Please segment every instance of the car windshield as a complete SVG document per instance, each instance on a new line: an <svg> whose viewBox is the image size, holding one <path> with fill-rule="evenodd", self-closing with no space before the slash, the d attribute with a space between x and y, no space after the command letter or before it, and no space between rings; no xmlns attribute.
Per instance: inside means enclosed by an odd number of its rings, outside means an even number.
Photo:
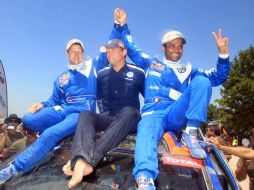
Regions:
<svg viewBox="0 0 254 190"><path fill-rule="evenodd" d="M181 190L188 189L202 190L207 189L207 187L204 176L201 169L191 168L181 166L169 165L160 165L160 173L157 180L158 181L157 188L160 189L172 189L177 190L177 189Z"/></svg>

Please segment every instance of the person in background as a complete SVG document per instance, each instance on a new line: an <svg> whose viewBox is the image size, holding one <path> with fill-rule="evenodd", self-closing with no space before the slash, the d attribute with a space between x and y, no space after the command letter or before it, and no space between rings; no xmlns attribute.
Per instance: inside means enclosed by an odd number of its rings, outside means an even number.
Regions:
<svg viewBox="0 0 254 190"><path fill-rule="evenodd" d="M228 133L224 125L220 125L221 133L222 131L221 137L226 140L228 139Z"/></svg>
<svg viewBox="0 0 254 190"><path fill-rule="evenodd" d="M72 175L72 177L68 184L68 188L72 188L79 184L84 176L89 175L108 151L115 147L131 132L135 131L136 125L140 118L139 109L140 111L139 93L143 94L143 91L145 74L143 70L132 64L126 63L125 59L127 52L122 41L115 39L111 39L106 46L106 53L110 66L100 71L99 71L97 79L97 104L101 114L97 114L92 112L82 112L79 117L78 126L73 139L71 160L63 168L64 173L69 176ZM96 132L105 131L100 137L96 139L96 133Z"/></svg>
<svg viewBox="0 0 254 190"><path fill-rule="evenodd" d="M184 47L186 40L183 34L178 31L170 31L165 34L162 39L162 47L164 54L163 60L159 60L151 57L144 53L133 41L128 28L125 10L115 9L115 26L111 36L113 38L119 38L124 42L127 49L128 55L134 63L144 69L146 73L145 86L145 102L142 111L142 118L138 125L135 152L135 166L133 174L140 189L155 189L154 182L158 175L159 171L158 167L157 150L158 143L165 131L171 131L179 134L183 129L182 140L188 148L192 156L199 159L205 159L206 155L204 151L199 144L197 139L197 135L200 122L206 122L207 108L211 97L212 89L211 87L221 85L227 78L230 68L229 57L228 38L223 36L220 29L218 35L214 32L212 33L218 48L218 59L216 69L206 70L195 68L190 63L185 64L181 63L180 59L184 52Z"/></svg>
<svg viewBox="0 0 254 190"><path fill-rule="evenodd" d="M238 140L237 136L233 136L232 146L238 146Z"/></svg>
<svg viewBox="0 0 254 190"><path fill-rule="evenodd" d="M15 114L10 114L4 121L5 125L6 123L6 128L8 132L8 135L12 143L17 140L20 139L22 139L24 136L21 123L21 118L20 118Z"/></svg>
<svg viewBox="0 0 254 190"><path fill-rule="evenodd" d="M254 158L253 160L241 158L240 157L236 165L236 167L235 174L238 181L242 181L246 179L248 175L250 181L249 186L249 190L253 190L254 188ZM250 148L250 143L248 139L247 138L243 138L242 141L242 145L247 148Z"/></svg>
<svg viewBox="0 0 254 190"><path fill-rule="evenodd" d="M222 133L222 132L218 124L214 124L212 125L208 125L207 136L208 138L212 137L217 138L217 139L221 145L227 146L227 142L221 137ZM228 161L232 158L232 155L225 152L223 152Z"/></svg>
<svg viewBox="0 0 254 190"><path fill-rule="evenodd" d="M250 147L254 147L254 128L253 126L250 130L250 131L249 135L250 133L249 139L250 143Z"/></svg>
<svg viewBox="0 0 254 190"><path fill-rule="evenodd" d="M8 147L3 149L1 155L2 153L2 160L6 159L11 156L24 150L30 145L35 142L38 137L37 133L36 132L31 130L32 129L27 129L23 127L22 128L24 136L24 137L15 141Z"/></svg>
<svg viewBox="0 0 254 190"><path fill-rule="evenodd" d="M3 119L3 118L1 119L0 134L0 158L2 161L8 157L7 154L6 149L12 146L13 143L17 144L17 141L24 139L23 128L21 122L21 118L20 118L15 114L10 114L7 118Z"/></svg>
<svg viewBox="0 0 254 190"><path fill-rule="evenodd" d="M1 118L0 121L0 159L2 159L3 155L2 150L3 152L4 148L9 147L11 144L11 142L8 136L8 133L5 127L4 120L4 118Z"/></svg>
<svg viewBox="0 0 254 190"><path fill-rule="evenodd" d="M254 150L250 148L242 147L234 147L221 145L217 139L218 138L210 137L208 140L214 144L218 149L233 155L239 157L246 159L254 160Z"/></svg>

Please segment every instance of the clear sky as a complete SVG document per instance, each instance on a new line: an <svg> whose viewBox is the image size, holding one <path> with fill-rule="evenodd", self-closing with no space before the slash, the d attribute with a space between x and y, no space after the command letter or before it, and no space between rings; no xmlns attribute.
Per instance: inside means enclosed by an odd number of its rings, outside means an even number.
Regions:
<svg viewBox="0 0 254 190"><path fill-rule="evenodd" d="M161 37L167 30L174 29L181 31L187 39L187 43L184 48L184 54L182 58L182 63L191 62L194 66L206 69L214 68L217 58L218 52L213 38L211 32L222 28L223 34L228 36L230 41L230 60L232 61L239 51L246 49L254 42L254 0L215 0L211 1L195 0L84 0L1 0L0 7L0 58L5 68L8 83L9 113L16 113L21 117L33 103L48 99L51 94L54 80L56 76L66 68L68 62L65 52L65 48L67 41L73 38L79 38L85 43L85 54L94 58L98 54L100 45L105 44L108 40L110 32L113 26L113 11L117 6L126 10L128 19L129 26L135 42L149 55L163 57L161 49ZM216 98L220 98L219 86L213 89L212 101Z"/></svg>

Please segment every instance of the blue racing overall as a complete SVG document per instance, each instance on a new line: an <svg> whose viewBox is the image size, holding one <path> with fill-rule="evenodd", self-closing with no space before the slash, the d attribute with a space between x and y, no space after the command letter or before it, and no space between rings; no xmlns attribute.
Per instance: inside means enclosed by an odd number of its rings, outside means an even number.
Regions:
<svg viewBox="0 0 254 190"><path fill-rule="evenodd" d="M207 109L211 96L211 87L220 85L226 80L230 69L230 65L228 55L219 55L216 68L209 70L198 69L189 64L182 64L179 62L172 62L166 59L160 60L151 57L142 52L142 51L137 45L133 43L127 24L121 26L116 24L111 34L111 38L119 38L124 42L131 60L138 66L144 69L146 74L145 83L145 103L142 109L142 118L138 125L135 152L135 167L133 173L135 177L139 172L143 172L147 176L155 180L158 174L157 145L165 131L171 131L175 132L185 128L187 120L191 120L199 122L206 122Z"/></svg>

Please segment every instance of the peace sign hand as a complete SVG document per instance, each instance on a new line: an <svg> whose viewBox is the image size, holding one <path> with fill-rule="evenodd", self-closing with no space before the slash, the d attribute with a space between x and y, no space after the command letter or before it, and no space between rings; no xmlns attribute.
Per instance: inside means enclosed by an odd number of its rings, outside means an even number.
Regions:
<svg viewBox="0 0 254 190"><path fill-rule="evenodd" d="M219 29L218 36L217 35L215 32L212 32L212 34L216 42L220 54L229 54L229 50L228 45L229 42L228 37L224 37L223 38L221 29Z"/></svg>

